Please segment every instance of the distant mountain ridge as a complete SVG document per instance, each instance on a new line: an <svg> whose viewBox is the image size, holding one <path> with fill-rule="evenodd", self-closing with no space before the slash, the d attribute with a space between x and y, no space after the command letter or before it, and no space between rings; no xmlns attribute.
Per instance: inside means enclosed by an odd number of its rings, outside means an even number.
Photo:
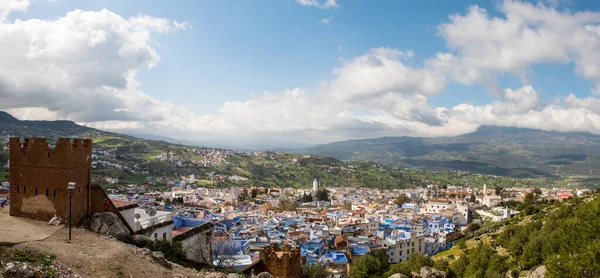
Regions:
<svg viewBox="0 0 600 278"><path fill-rule="evenodd" d="M577 175L597 176L600 172L600 136L580 132L568 133L521 128L490 126L482 126L475 132L452 137L427 138L423 137L386 137L343 141L313 146L307 146L302 143L288 142L289 145L278 148L269 145L283 142L274 140L254 141L245 142L245 146L228 142L204 142L193 142L161 136L142 134L133 136L103 131L79 125L71 121L35 121L19 120L6 112L0 111L0 134L4 136L36 137L41 136L50 138L67 137L81 137L98 138L103 136L119 137L124 143L144 139L193 146L202 146L227 149L264 150L310 154L331 157L345 161L369 161L401 167L413 167L428 170L457 170L488 174L522 177ZM116 140L102 141L106 144Z"/></svg>
<svg viewBox="0 0 600 278"><path fill-rule="evenodd" d="M44 128L58 128L62 129L66 128L71 129L92 129L87 127L79 125L72 121L64 120L47 121L43 120L20 120L16 118L8 113L4 111L0 111L0 125L9 125L7 124L20 125L29 127Z"/></svg>
<svg viewBox="0 0 600 278"><path fill-rule="evenodd" d="M477 131L459 136L430 138L422 137L386 137L335 142L297 150L295 152L327 156L346 161L370 161L404 167L413 167L431 170L459 170L491 174L523 177L573 175L587 175L600 173L600 136L580 132L566 133L523 128L491 126L481 126Z"/></svg>

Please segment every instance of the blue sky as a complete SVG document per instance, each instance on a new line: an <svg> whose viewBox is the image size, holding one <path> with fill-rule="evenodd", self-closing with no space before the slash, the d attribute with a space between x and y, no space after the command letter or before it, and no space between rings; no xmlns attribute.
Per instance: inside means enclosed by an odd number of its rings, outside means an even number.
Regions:
<svg viewBox="0 0 600 278"><path fill-rule="evenodd" d="M150 46L160 59L143 56L121 57L119 64L132 62L114 70L123 77L127 71L135 71L135 92L127 91L127 101L104 99L115 114L96 117L74 109L63 109L60 105L27 107L17 104L5 108L25 118L66 118L101 128L129 131L138 129L159 135L164 128L174 126L168 121L174 113L172 121L187 121L212 127L198 130L184 126L169 131L204 135L208 132L219 138L250 134L259 138L277 133L282 138L291 138L313 142L364 137L364 132L349 133L343 127L360 126L378 127L379 132L368 133L366 137L386 135L440 136L468 132L482 124L510 125L569 131L558 124L537 126L531 117L548 117L530 113L564 113L547 109L585 109L582 123L573 130L594 132L597 107L586 104L597 100L592 92L600 81L600 74L594 72L596 49L600 45L597 41L559 46L531 59L514 53L535 52L537 42L557 42L555 37L580 31L600 36L587 29L600 23L595 13L569 32L553 21L552 12L561 13L566 21L578 22L571 17L581 11L598 12L600 1L547 1L543 2L483 1L333 1L337 6L328 8L301 4L311 2L324 5L325 0L143 1L90 0L86 1L64 0L53 1L33 0L24 9L10 8L3 24L8 25L40 19L57 23L75 9L97 14L104 9L126 22L139 15L187 24L185 28L172 28L167 32L148 29L151 36L143 42L143 47ZM344 76L334 70L355 69L346 73L354 79L361 78L360 58L396 62L416 72L429 71L441 80L431 92L418 91L419 85L399 83L384 86L389 79L404 79L393 67L387 80L369 79L361 84L373 82L376 87L382 84L386 91L352 91L352 84L340 84ZM505 38L483 37L479 39L465 28L476 28L477 24L460 26L449 17L455 15L474 21L483 13L489 22L500 19L507 26L514 26L507 14L518 16L523 7L540 15L541 22L531 22L518 27L552 35L520 44L521 31ZM129 106L137 93L149 98L157 105L174 107L166 113L159 108L149 117ZM473 121L477 116L452 107L467 103L472 106L469 113L482 113L494 103L501 103L503 114L489 115L489 122ZM516 98L509 99L504 90L533 92L536 103L520 107ZM441 66L436 61L437 53L447 53L464 62L463 67ZM291 113L285 122L264 123L270 128L243 129L239 126L257 126L281 113ZM295 89L300 90L307 106L294 105L296 100L285 100L282 96ZM312 113L311 108L332 110L330 115L306 116L306 122L294 119ZM434 116L442 125L423 126L421 120L425 114ZM409 56L372 51L379 48L413 53ZM360 104L346 98L355 93L370 100ZM508 54L507 58L494 59L494 55L480 56L491 51ZM95 64L110 70L110 62L98 59ZM464 33L440 31L443 24ZM477 69L476 77L465 78L468 69ZM266 107L279 109L256 117ZM466 33L473 42L460 44ZM279 98L265 100L265 91ZM144 64L153 60L156 65L149 70ZM133 37L140 31L133 28L127 33ZM497 81L496 87L490 85L488 76ZM118 118L124 111L134 116ZM588 70L576 72L577 64ZM226 111L227 103L237 112ZM86 92L107 86L90 87ZM573 93L570 103L563 100ZM65 65L50 61L58 68ZM106 29L108 35L118 29ZM475 5L480 11L469 12ZM481 40L482 50L475 48ZM236 114L243 109L248 115ZM102 29L107 25L92 25ZM489 62L477 64L489 57ZM321 119L333 119L325 124Z"/></svg>

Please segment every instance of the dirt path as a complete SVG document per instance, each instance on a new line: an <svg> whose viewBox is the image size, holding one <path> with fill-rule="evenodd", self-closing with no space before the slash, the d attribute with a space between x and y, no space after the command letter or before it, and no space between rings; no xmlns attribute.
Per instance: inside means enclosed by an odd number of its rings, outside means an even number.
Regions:
<svg viewBox="0 0 600 278"><path fill-rule="evenodd" d="M68 233L68 228L64 228L42 241L36 241L19 244L12 248L23 250L29 250L48 255L55 255L58 262L72 269L76 273L84 277L138 277L142 278L151 277L205 277L205 275L194 270L175 265L172 270L151 261L150 257L144 254L143 249L129 245L101 236L89 231L78 229L73 230L71 243L67 243Z"/></svg>
<svg viewBox="0 0 600 278"><path fill-rule="evenodd" d="M39 221L24 218L9 216L9 207L0 208L0 245L11 245L24 242L36 240L43 240L61 228L61 226L48 225L47 222Z"/></svg>

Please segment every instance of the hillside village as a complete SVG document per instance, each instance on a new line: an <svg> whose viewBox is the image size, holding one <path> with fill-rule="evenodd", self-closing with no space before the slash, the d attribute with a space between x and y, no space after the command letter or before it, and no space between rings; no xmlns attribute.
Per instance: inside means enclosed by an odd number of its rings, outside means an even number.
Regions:
<svg viewBox="0 0 600 278"><path fill-rule="evenodd" d="M514 207L515 203L527 203L528 196L558 201L584 195L588 190L584 189L499 187L493 188L484 187L438 185L401 189L389 189L325 186L316 178L308 188L227 187L223 188L199 186L193 174L181 179L170 180L160 177L148 177L139 184L130 184L125 188L107 189L106 193L88 177L79 180L90 193L89 210L99 212L91 216L91 230L128 242L172 242L180 244L186 260L196 263L234 269L248 275L266 271L277 277L299 277L302 266L323 265L332 277L348 277L352 270L352 260L377 252L385 252L389 264L404 262L416 254L431 256L451 248L475 222L479 225L509 219L527 207ZM93 160L87 162L88 172L100 164L94 162L112 154L92 149L90 140L58 141L54 149L48 149L44 139L27 139L23 143L17 138L10 141L12 161L9 165L11 172L32 175L28 180L37 179L36 173L22 168L23 163L39 163L31 160L22 160L21 155L34 157L37 152L48 152L47 158L54 157L69 144L78 149L84 147ZM53 214L30 213L21 194L34 194L23 185L20 177L13 180L11 174L11 182L3 182L4 197L0 197L0 202L11 209L11 214L49 221ZM38 188L34 184L35 194L27 196L52 199L49 192L61 191L63 185L40 183ZM173 184L164 190L149 191L145 186L159 180ZM281 262L271 260L269 252L289 254L285 266L281 267ZM202 150L204 156L227 158L227 153ZM226 178L213 174L210 183L218 182ZM80 209L85 209L83 195L79 195ZM115 182L112 177L102 177L106 183ZM246 153L245 155L264 156L264 153ZM85 211L81 211L78 217L85 217ZM161 156L168 160L170 155Z"/></svg>

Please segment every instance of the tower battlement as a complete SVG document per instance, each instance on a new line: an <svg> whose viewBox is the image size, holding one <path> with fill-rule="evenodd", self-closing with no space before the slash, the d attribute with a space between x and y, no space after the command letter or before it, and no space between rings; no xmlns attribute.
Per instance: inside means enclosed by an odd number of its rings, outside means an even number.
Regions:
<svg viewBox="0 0 600 278"><path fill-rule="evenodd" d="M13 137L9 139L10 157L10 164L16 166L54 168L70 168L83 166L91 164L92 143L90 139L81 139L59 138L54 148L51 148L47 142L46 138L25 138L22 140L18 137Z"/></svg>
<svg viewBox="0 0 600 278"><path fill-rule="evenodd" d="M73 181L77 187L72 193L72 204L73 218L76 223L88 214L90 197L92 141L88 139L79 139L61 138L57 140L55 147L51 147L45 138L27 138L23 139L15 137L9 139L10 178L10 196L11 200L10 215L46 221L56 215L66 218L67 214L67 201L69 197L68 184Z"/></svg>
<svg viewBox="0 0 600 278"><path fill-rule="evenodd" d="M277 277L287 277L291 278L300 277L301 254L299 247L291 248L287 242L281 249L276 243L260 249L259 256L267 268L270 273Z"/></svg>

